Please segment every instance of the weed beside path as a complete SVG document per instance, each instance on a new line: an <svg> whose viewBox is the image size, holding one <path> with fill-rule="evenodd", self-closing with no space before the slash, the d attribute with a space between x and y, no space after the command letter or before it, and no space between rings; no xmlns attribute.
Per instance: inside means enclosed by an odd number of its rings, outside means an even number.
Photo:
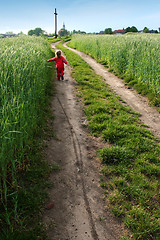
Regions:
<svg viewBox="0 0 160 240"><path fill-rule="evenodd" d="M79 96L82 97L84 105L84 111L88 119L90 132L95 136L100 137L106 142L106 148L99 150L99 155L103 163L101 185L104 189L104 192L109 206L117 217L121 217L128 228L132 231L134 239L159 239L160 235L159 234L160 224L159 220L160 212L159 185L160 166L159 162L160 150L159 142L144 125L139 119L139 116L128 106L103 82L101 77L96 75L88 64L80 57L59 44L58 47L62 49L65 53L69 62L73 68L72 72L73 76L78 83Z"/></svg>

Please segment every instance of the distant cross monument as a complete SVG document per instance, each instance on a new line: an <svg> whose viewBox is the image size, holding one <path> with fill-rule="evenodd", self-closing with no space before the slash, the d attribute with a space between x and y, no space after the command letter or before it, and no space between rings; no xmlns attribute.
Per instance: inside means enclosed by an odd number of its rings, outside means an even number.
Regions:
<svg viewBox="0 0 160 240"><path fill-rule="evenodd" d="M58 35L57 34L57 15L58 15L56 11L56 7L55 9L55 14L54 12L55 16L55 37L56 39Z"/></svg>
<svg viewBox="0 0 160 240"><path fill-rule="evenodd" d="M65 23L63 21L63 29L65 29Z"/></svg>

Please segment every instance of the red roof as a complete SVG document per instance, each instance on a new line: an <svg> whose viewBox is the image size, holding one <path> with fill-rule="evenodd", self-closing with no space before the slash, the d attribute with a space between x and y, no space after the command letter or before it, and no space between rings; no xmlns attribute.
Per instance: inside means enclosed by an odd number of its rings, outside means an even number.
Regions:
<svg viewBox="0 0 160 240"><path fill-rule="evenodd" d="M124 33L124 30L115 30L114 33Z"/></svg>

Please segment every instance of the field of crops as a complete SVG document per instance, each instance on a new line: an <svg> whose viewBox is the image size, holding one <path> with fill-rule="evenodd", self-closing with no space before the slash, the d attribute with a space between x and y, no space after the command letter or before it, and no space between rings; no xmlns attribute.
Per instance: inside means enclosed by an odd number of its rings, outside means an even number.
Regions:
<svg viewBox="0 0 160 240"><path fill-rule="evenodd" d="M10 219L9 208L13 210L15 217L17 213L17 192L19 188L17 177L18 173L24 170L30 163L30 154L37 127L41 120L42 112L41 110L46 100L46 91L51 72L47 66L47 59L52 56L52 54L48 41L42 38L30 37L18 37L20 38L0 39L0 53L1 57L0 70L0 126L1 124L0 133L0 206L3 206L5 219L9 225Z"/></svg>
<svg viewBox="0 0 160 240"><path fill-rule="evenodd" d="M146 34L135 34L129 35L107 35L103 36L93 35L74 35L70 44L70 46L84 52L88 54L111 69L117 75L124 78L130 85L134 85L142 94L147 94L154 103L156 105L160 105L160 40L160 35Z"/></svg>

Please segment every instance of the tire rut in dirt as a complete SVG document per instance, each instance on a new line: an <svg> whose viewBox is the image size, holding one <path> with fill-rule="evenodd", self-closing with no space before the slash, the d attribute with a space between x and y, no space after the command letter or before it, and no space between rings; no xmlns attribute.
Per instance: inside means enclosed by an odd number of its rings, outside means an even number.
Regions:
<svg viewBox="0 0 160 240"><path fill-rule="evenodd" d="M89 204L89 200L88 200L85 187L85 183L83 175L83 160L81 148L76 132L75 132L73 127L69 120L69 119L65 110L60 100L57 95L57 99L66 117L68 123L70 127L73 144L74 150L76 157L76 159L77 171L80 176L83 192L83 196L85 203L87 212L88 212L90 224L92 230L91 231L92 236L94 240L99 240L96 230L92 215L91 209Z"/></svg>

